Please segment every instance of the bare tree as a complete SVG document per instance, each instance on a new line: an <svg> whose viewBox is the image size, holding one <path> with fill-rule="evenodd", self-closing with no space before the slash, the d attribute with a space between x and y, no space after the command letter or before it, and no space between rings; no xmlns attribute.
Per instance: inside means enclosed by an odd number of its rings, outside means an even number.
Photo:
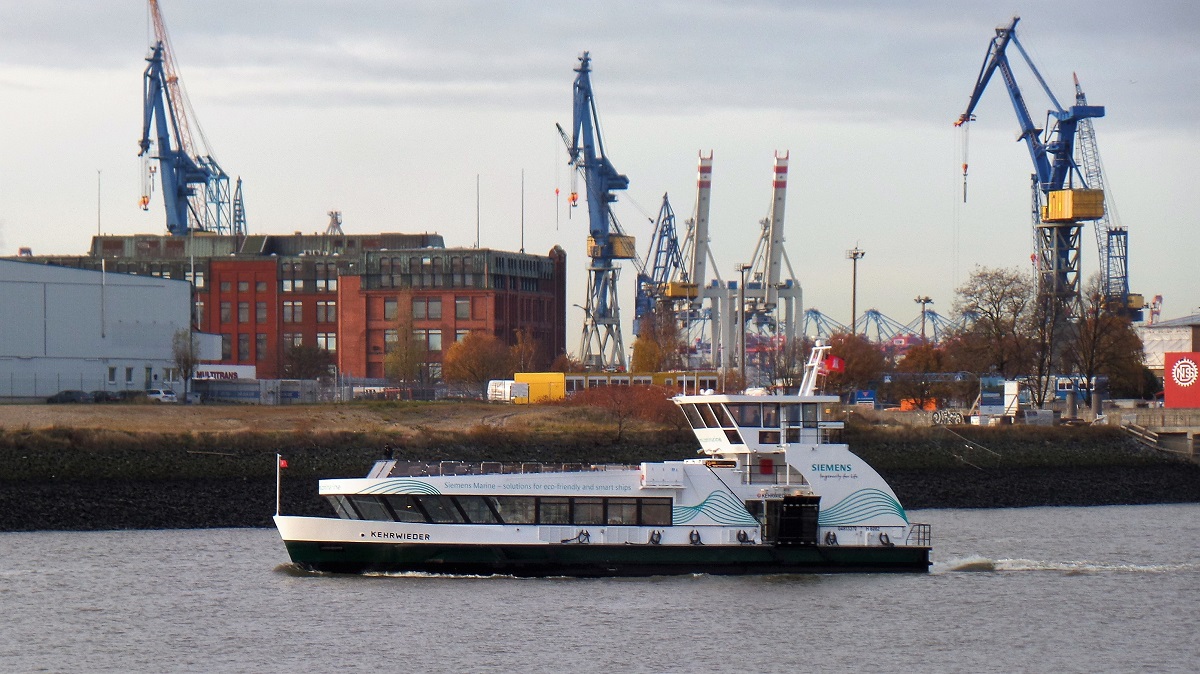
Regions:
<svg viewBox="0 0 1200 674"><path fill-rule="evenodd" d="M414 337L411 321L403 320L396 324L396 340L385 345L386 351L384 362L385 375L389 380L406 384L425 384L428 372L426 365L429 353L427 343Z"/></svg>
<svg viewBox="0 0 1200 674"><path fill-rule="evenodd" d="M989 268L984 267L975 269L968 281L957 289L958 297L955 303L955 311L973 317L971 325L954 340L952 359L962 369L976 373L992 371L1007 378L1012 378L1029 372L1031 352L1029 348L1028 327L1036 308L1034 283L1030 276L1017 270Z"/></svg>
<svg viewBox="0 0 1200 674"><path fill-rule="evenodd" d="M518 372L525 372L540 371L544 366L543 348L541 342L533 337L532 331L527 328L521 328L515 332L516 343L510 348L510 356L514 370Z"/></svg>
<svg viewBox="0 0 1200 674"><path fill-rule="evenodd" d="M472 331L451 346L444 355L442 372L445 381L467 385L475 393L482 395L489 380L509 378L513 372L509 349L492 334L482 331Z"/></svg>
<svg viewBox="0 0 1200 674"><path fill-rule="evenodd" d="M1081 377L1085 390L1091 391L1099 375L1107 375L1113 378L1137 379L1143 366L1143 350L1141 341L1128 319L1106 310L1103 294L1098 276L1093 276L1087 285L1082 315L1070 340L1066 345L1066 362L1072 373Z"/></svg>
<svg viewBox="0 0 1200 674"><path fill-rule="evenodd" d="M172 352L175 365L184 380L184 400L187 401L190 390L190 384L199 362L199 352L196 346L191 330L186 328L181 328L174 333L172 340Z"/></svg>
<svg viewBox="0 0 1200 674"><path fill-rule="evenodd" d="M638 372L656 372L680 369L682 365L682 346L679 326L669 303L659 303L653 312L645 315L639 320L639 334L633 345L633 355L631 361L631 370Z"/></svg>

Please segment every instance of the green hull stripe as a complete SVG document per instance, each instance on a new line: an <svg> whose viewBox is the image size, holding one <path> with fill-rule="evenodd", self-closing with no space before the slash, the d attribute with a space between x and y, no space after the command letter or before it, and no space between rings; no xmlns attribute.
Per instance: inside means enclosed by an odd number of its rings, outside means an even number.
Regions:
<svg viewBox="0 0 1200 674"><path fill-rule="evenodd" d="M863 523L877 517L893 515L900 517L907 524L908 519L903 508L893 497L879 489L870 488L854 492L833 506L821 510L818 521L820 526L848 526Z"/></svg>
<svg viewBox="0 0 1200 674"><path fill-rule="evenodd" d="M749 514L742 503L725 491L713 491L700 503L693 506L676 506L672 508L672 518L675 525L686 524L702 514L708 517L714 522L725 525L754 527L760 524Z"/></svg>

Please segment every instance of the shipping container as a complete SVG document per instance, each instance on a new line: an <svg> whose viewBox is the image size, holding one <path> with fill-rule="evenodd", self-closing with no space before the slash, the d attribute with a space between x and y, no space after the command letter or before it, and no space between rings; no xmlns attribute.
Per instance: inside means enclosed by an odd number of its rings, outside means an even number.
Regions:
<svg viewBox="0 0 1200 674"><path fill-rule="evenodd" d="M1043 207L1042 218L1043 222L1066 222L1080 220L1092 220L1104 217L1104 191L1097 189L1068 189L1048 192L1047 204Z"/></svg>

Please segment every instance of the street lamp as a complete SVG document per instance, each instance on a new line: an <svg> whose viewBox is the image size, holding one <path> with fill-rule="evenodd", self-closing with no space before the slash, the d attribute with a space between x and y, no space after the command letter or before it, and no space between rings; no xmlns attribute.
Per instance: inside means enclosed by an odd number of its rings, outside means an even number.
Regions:
<svg viewBox="0 0 1200 674"><path fill-rule="evenodd" d="M738 291L739 319L739 357L738 364L743 387L746 387L746 371L745 367L746 353L746 323L745 294L746 272L752 268L752 264L739 264L735 267L740 276Z"/></svg>
<svg viewBox="0 0 1200 674"><path fill-rule="evenodd" d="M921 314L921 336L922 344L926 343L926 305L934 302L929 296L918 296L914 301L922 305Z"/></svg>
<svg viewBox="0 0 1200 674"><path fill-rule="evenodd" d="M860 249L857 247L846 252L846 258L852 260L852 294L851 317L851 335L857 335L856 315L857 317L856 306L857 280L857 264L858 260L865 256L865 251Z"/></svg>

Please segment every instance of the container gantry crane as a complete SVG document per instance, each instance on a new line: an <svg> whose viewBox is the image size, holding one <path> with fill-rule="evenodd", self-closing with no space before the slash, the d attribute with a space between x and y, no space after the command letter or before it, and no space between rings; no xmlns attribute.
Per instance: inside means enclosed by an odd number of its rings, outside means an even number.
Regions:
<svg viewBox="0 0 1200 674"><path fill-rule="evenodd" d="M1013 17L1011 25L998 27L990 44L967 107L954 125L961 126L975 119L973 112L992 76L999 70L1007 88L1020 128L1019 140L1024 140L1034 165L1032 213L1035 233L1039 296L1054 299L1054 315L1068 317L1078 315L1079 295L1079 259L1081 222L1102 217L1104 203L1102 190L1090 188L1074 159L1074 149L1080 121L1104 116L1104 106L1078 105L1063 109L1017 38L1015 29L1020 17ZM1047 112L1047 129L1038 128L1031 116L1008 60L1006 51L1010 44L1014 44L1054 107Z"/></svg>
<svg viewBox="0 0 1200 674"><path fill-rule="evenodd" d="M618 260L636 258L635 242L632 236L621 234L610 207L616 199L613 191L628 189L629 181L625 175L618 173L604 151L594 96L590 80L590 52L585 52L580 56L573 88L573 116L572 131L569 137L558 127L567 144L571 165L584 176L589 215L588 255L590 260L585 316L581 339L580 358L584 367L596 370L625 370L626 365L617 291L619 273Z"/></svg>
<svg viewBox="0 0 1200 674"><path fill-rule="evenodd" d="M147 59L148 65L144 73L143 129L138 157L157 159L168 230L172 235L187 235L191 230L245 236L244 208L241 202L240 178L236 193L231 194L229 177L209 150L202 131L196 127L204 151L197 151L191 131L194 124L178 73L164 22L157 0L149 0L149 6L156 40ZM150 189L145 189L140 203L145 211L149 209ZM156 155L150 155L152 145L156 145Z"/></svg>
<svg viewBox="0 0 1200 674"><path fill-rule="evenodd" d="M745 288L740 291L732 281L727 289L728 305L737 309L741 325L730 316L725 322L726 334L722 342L732 345L753 326L759 338L769 338L773 344L785 345L794 343L797 336L802 290L786 252L784 230L789 154L776 152L774 160L771 203L768 216L759 222L761 231L745 275ZM727 359L722 366L729 367Z"/></svg>

